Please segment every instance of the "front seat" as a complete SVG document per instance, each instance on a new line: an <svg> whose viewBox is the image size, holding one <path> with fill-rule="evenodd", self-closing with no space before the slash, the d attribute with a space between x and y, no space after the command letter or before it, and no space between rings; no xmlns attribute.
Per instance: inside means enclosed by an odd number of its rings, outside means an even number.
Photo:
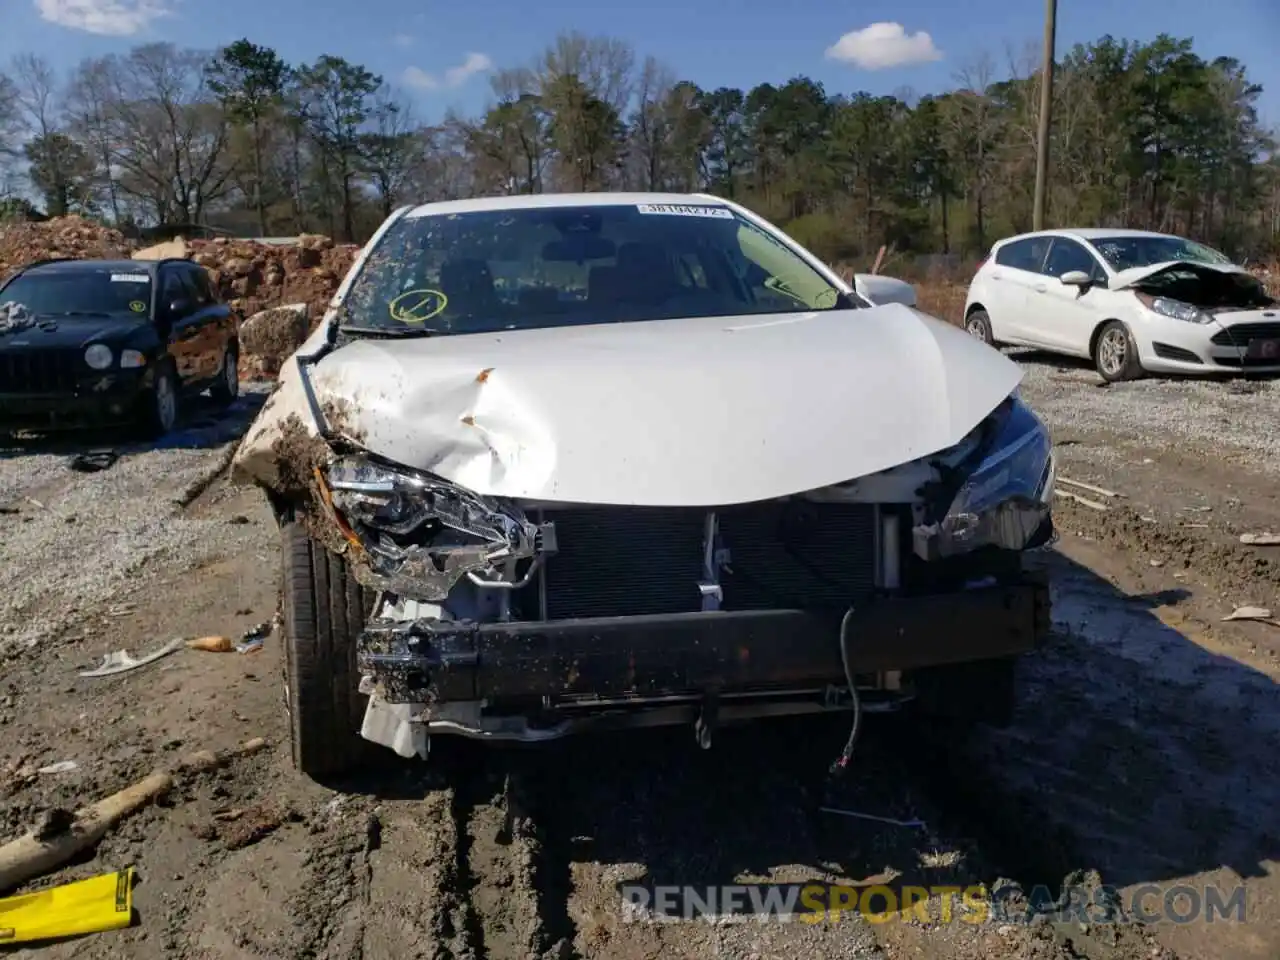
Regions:
<svg viewBox="0 0 1280 960"><path fill-rule="evenodd" d="M626 300L634 303L653 304L661 303L679 291L679 284L673 263L665 251L654 243L630 242L619 246L616 259L618 276Z"/></svg>
<svg viewBox="0 0 1280 960"><path fill-rule="evenodd" d="M499 306L493 279L489 266L484 260L473 258L457 258L444 262L440 267L439 285L448 300L447 310L456 315L483 315L491 313Z"/></svg>

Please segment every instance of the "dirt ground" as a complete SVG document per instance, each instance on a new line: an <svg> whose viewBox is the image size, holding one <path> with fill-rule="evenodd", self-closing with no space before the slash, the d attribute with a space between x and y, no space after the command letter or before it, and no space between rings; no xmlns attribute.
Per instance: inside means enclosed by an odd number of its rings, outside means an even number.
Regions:
<svg viewBox="0 0 1280 960"><path fill-rule="evenodd" d="M29 890L135 864L138 922L132 929L29 950L50 957L218 958L734 958L1053 958L1271 958L1280 957L1280 784L1275 747L1280 730L1280 627L1221 620L1244 603L1280 608L1280 549L1242 546L1240 532L1280 532L1276 417L1280 384L1131 384L1102 389L1088 370L1027 355L1024 396L1048 418L1059 444L1060 474L1124 495L1085 494L1108 511L1059 500L1060 543L1036 557L1053 578L1055 633L1022 667L1016 723L960 745L890 717L871 716L847 777L831 785L825 775L848 733L845 723L773 723L726 731L703 753L688 729L593 737L539 750L501 751L442 741L426 765L384 757L357 780L321 787L292 773L281 696L282 651L274 633L257 653L181 651L120 678L79 678L114 649L140 655L176 637L240 634L276 614L278 570L274 525L259 494L225 485L226 442L257 409L252 394L229 413L200 412L193 427L163 449L124 448L121 461L99 474L70 471L64 446L21 445L0 449L0 791L0 830L15 837L47 810L93 801L188 753L265 736L270 746L217 772L184 780L166 800L129 818L84 859L30 885ZM618 884L711 884L814 880L1056 888L1067 878L1131 893L1148 885L1245 886L1246 920L1155 924L873 921L850 913L820 923L636 922L623 913ZM904 827L820 811L822 806L922 824ZM73 771L35 772L69 759Z"/></svg>

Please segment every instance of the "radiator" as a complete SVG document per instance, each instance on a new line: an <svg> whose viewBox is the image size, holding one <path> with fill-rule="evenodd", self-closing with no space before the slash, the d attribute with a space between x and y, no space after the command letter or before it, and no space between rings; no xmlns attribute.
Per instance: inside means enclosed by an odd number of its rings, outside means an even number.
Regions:
<svg viewBox="0 0 1280 960"><path fill-rule="evenodd" d="M698 611L703 607L698 585L703 576L704 538L707 512L700 508L605 508L548 509L542 519L555 521L559 553L550 558L542 574L546 619L666 614ZM723 597L721 610L744 610L779 608L842 609L866 599L875 590L876 544L874 506L862 504L814 504L797 501L772 501L718 511L721 548L728 550L728 566L720 574Z"/></svg>

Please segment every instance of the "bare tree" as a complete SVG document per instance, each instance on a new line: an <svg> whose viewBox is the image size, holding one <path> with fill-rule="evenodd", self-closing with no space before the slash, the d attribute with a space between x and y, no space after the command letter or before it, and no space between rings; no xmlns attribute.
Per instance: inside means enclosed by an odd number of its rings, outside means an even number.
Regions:
<svg viewBox="0 0 1280 960"><path fill-rule="evenodd" d="M415 165L421 161L424 143L412 113L412 108L402 91L385 84L375 90L370 111L370 129L361 136L361 164L379 197L383 217L389 216L405 191Z"/></svg>
<svg viewBox="0 0 1280 960"><path fill-rule="evenodd" d="M206 85L204 70L210 56L197 51L179 50L170 44L150 44L135 48L125 61L117 61L111 71L114 97L111 110L115 147L112 161L121 168L120 188L149 202L159 223L195 223L201 220L209 204L227 195L231 189L233 169L227 158L229 131L227 116Z"/></svg>
<svg viewBox="0 0 1280 960"><path fill-rule="evenodd" d="M82 143L96 165L94 184L100 194L105 196L114 223L120 223L121 207L118 195L115 172L112 165L113 131L113 58L84 60L73 71L66 90L66 109L69 134Z"/></svg>

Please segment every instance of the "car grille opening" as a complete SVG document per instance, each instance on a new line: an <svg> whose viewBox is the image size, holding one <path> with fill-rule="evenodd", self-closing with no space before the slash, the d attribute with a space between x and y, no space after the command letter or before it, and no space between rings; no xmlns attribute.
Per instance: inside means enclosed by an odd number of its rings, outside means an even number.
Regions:
<svg viewBox="0 0 1280 960"><path fill-rule="evenodd" d="M0 393L19 394L53 394L73 391L76 385L82 359L79 351L57 350L26 350L0 353Z"/></svg>
<svg viewBox="0 0 1280 960"><path fill-rule="evenodd" d="M707 510L696 508L608 507L547 510L543 519L555 521L559 553L550 558L542 574L546 619L670 614L700 611ZM868 599L875 590L876 550L876 507L864 504L826 504L792 500L737 506L718 511L721 547L729 551L728 568L721 571L722 610L799 609L843 609Z"/></svg>
<svg viewBox="0 0 1280 960"><path fill-rule="evenodd" d="M1211 342L1218 346L1231 346L1246 347L1251 339L1280 339L1280 322L1257 322L1255 323L1243 323L1230 326L1214 334L1211 338Z"/></svg>

